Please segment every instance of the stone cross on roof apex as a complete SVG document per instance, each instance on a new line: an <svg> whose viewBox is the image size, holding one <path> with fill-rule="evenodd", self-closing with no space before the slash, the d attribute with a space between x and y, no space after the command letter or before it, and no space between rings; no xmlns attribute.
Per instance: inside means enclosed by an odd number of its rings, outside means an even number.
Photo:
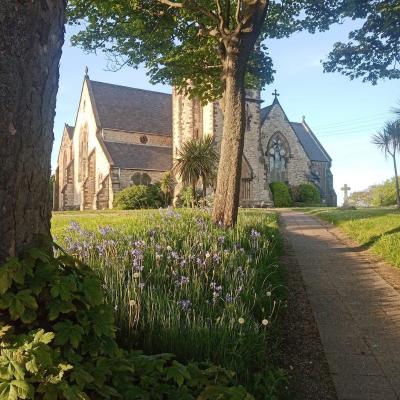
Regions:
<svg viewBox="0 0 400 400"><path fill-rule="evenodd" d="M275 100L277 100L277 97L281 95L277 92L276 88L272 94L274 97L275 95Z"/></svg>

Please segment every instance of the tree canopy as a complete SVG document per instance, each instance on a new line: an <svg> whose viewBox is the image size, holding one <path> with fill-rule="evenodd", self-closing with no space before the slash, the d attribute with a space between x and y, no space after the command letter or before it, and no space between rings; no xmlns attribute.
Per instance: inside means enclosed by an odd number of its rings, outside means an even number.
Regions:
<svg viewBox="0 0 400 400"><path fill-rule="evenodd" d="M361 20L361 27L350 32L348 43L337 42L324 64L324 71L329 72L339 72L353 79L360 78L365 82L376 84L379 79L400 79L400 0L349 0L344 2L341 12L342 17L348 17L354 20Z"/></svg>
<svg viewBox="0 0 400 400"><path fill-rule="evenodd" d="M68 8L68 15L70 24L78 24L84 21L84 29L72 37L72 43L90 52L101 50L108 55L112 65L116 69L126 65L133 67L144 66L152 83L168 84L183 89L206 101L222 97L223 88L221 56L224 52L224 41L226 37L235 33L250 33L255 27L254 15L256 7L264 6L265 22L261 23L257 42L248 62L246 72L246 86L260 88L273 81L273 64L266 45L262 42L268 38L281 38L306 28L311 31L328 29L331 23L337 21L343 0L329 0L322 6L311 0L300 0L288 2L274 1L219 0L215 1L204 0L176 2L168 0L120 0L111 2L106 0L70 0Z"/></svg>

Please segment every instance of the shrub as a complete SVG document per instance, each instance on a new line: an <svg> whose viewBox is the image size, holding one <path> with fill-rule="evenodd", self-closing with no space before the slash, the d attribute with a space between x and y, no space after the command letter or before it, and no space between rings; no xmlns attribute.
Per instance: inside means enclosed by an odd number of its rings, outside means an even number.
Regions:
<svg viewBox="0 0 400 400"><path fill-rule="evenodd" d="M163 399L167 398L194 399L253 399L243 387L232 385L233 373L216 366L191 363L186 366L178 362L169 354L146 356L136 351L127 352L119 348L116 343L112 308L104 303L104 294L99 280L90 269L76 260L64 254L58 257L34 249L27 252L21 259L11 258L0 269L0 399L52 399L81 400L102 398L107 399Z"/></svg>
<svg viewBox="0 0 400 400"><path fill-rule="evenodd" d="M289 188L285 183L281 182L274 182L270 184L270 188L273 196L274 206L277 207L288 207L292 205L292 199L290 195Z"/></svg>
<svg viewBox="0 0 400 400"><path fill-rule="evenodd" d="M176 206L179 207L190 207L192 206L193 192L192 188L189 186L185 186L181 191L178 196L178 201L177 199ZM202 195L202 193L196 190L196 196L195 203L197 204Z"/></svg>
<svg viewBox="0 0 400 400"><path fill-rule="evenodd" d="M126 188L117 193L114 200L114 207L120 209L124 210L135 209L152 208L156 208L160 207L162 203L161 192L158 185L133 185Z"/></svg>
<svg viewBox="0 0 400 400"><path fill-rule="evenodd" d="M320 196L320 192L314 184L309 183L305 183L297 186L292 186L290 191L292 198L294 202L306 205L318 205L321 201Z"/></svg>

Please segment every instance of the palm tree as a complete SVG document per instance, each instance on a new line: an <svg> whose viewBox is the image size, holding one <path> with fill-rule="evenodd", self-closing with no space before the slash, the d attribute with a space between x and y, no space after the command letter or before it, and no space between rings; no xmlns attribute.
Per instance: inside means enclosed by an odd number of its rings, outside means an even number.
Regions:
<svg viewBox="0 0 400 400"><path fill-rule="evenodd" d="M176 182L173 175L171 171L166 171L162 176L160 182L160 188L164 195L165 197L166 205L167 207L172 197L173 192L176 184Z"/></svg>
<svg viewBox="0 0 400 400"><path fill-rule="evenodd" d="M392 158L394 166L395 178L396 189L397 207L400 208L400 193L398 175L397 168L396 155L400 150L400 120L392 122L387 122L384 127L382 131L379 132L372 137L372 143L374 144L384 152L386 159L389 154Z"/></svg>
<svg viewBox="0 0 400 400"><path fill-rule="evenodd" d="M200 139L193 138L186 141L178 151L177 157L174 161L173 171L180 176L184 185L190 185L192 188L192 207L195 207L196 187L201 177L203 185L203 197L206 193L207 181L212 178L212 177L215 172L218 155L216 151L213 138L208 136Z"/></svg>

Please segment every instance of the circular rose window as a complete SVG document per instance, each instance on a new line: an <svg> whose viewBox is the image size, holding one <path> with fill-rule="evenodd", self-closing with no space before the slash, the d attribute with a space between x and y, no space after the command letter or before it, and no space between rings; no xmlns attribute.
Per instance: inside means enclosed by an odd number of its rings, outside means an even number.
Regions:
<svg viewBox="0 0 400 400"><path fill-rule="evenodd" d="M146 135L142 135L140 138L140 142L144 144L147 143L148 139Z"/></svg>

